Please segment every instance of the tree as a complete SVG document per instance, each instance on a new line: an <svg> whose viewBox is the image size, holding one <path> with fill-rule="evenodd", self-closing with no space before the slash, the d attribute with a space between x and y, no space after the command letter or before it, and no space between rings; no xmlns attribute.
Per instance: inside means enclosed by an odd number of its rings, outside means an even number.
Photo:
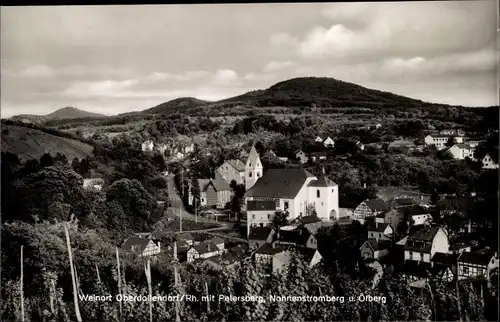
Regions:
<svg viewBox="0 0 500 322"><path fill-rule="evenodd" d="M196 210L197 212L201 207L201 193L199 184L197 179L193 176L191 179L191 184L190 182L191 188L191 194L193 198L192 200L192 204L193 206Z"/></svg>
<svg viewBox="0 0 500 322"><path fill-rule="evenodd" d="M280 211L276 211L274 216L273 217L272 226L278 229L281 227L286 226L288 223L289 212L287 211L282 211L278 210Z"/></svg>
<svg viewBox="0 0 500 322"><path fill-rule="evenodd" d="M156 189L156 193L155 198L158 199L159 191L163 189L166 189L168 185L167 179L164 176L160 175L161 176L156 176L151 182L152 186Z"/></svg>
<svg viewBox="0 0 500 322"><path fill-rule="evenodd" d="M453 146L457 143L455 137L451 136L450 136L445 144L445 146L447 146L449 148Z"/></svg>
<svg viewBox="0 0 500 322"><path fill-rule="evenodd" d="M54 165L54 161L52 157L49 153L45 153L40 159L40 165L42 168L47 167L53 166Z"/></svg>

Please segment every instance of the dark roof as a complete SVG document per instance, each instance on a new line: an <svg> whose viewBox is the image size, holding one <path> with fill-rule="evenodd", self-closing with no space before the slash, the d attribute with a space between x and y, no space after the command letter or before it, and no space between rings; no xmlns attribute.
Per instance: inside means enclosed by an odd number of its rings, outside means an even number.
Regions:
<svg viewBox="0 0 500 322"><path fill-rule="evenodd" d="M239 172L241 172L245 171L245 164L241 161L237 159L233 159L225 161L229 164Z"/></svg>
<svg viewBox="0 0 500 322"><path fill-rule="evenodd" d="M271 227L252 227L248 239L251 240L266 240L273 231L273 228Z"/></svg>
<svg viewBox="0 0 500 322"><path fill-rule="evenodd" d="M281 245L265 243L260 247L254 252L257 254L273 255L277 253L279 253L287 249L285 247Z"/></svg>
<svg viewBox="0 0 500 322"><path fill-rule="evenodd" d="M407 240L406 245L405 243L404 249L408 251L412 251L425 253L429 253L431 252L432 244L431 242L425 242L419 241Z"/></svg>
<svg viewBox="0 0 500 322"><path fill-rule="evenodd" d="M398 208L397 207L397 211L401 213L402 215L406 215L409 217L417 215L429 214L429 211L427 210L423 207L419 205L412 205L410 206L405 206Z"/></svg>
<svg viewBox="0 0 500 322"><path fill-rule="evenodd" d="M217 245L222 244L226 243L225 242L222 238L218 237L213 237L215 238L210 239L210 241Z"/></svg>
<svg viewBox="0 0 500 322"><path fill-rule="evenodd" d="M311 235L309 232L301 229L297 230L291 230L293 231L281 230L279 234L277 242L290 243L299 245L304 246L306 245L307 241Z"/></svg>
<svg viewBox="0 0 500 322"><path fill-rule="evenodd" d="M310 187L326 187L337 186L337 184L331 180L324 176L320 176L317 180L313 180L307 185Z"/></svg>
<svg viewBox="0 0 500 322"><path fill-rule="evenodd" d="M453 243L455 244L450 244L449 250L459 250L464 249L469 247L471 246L463 243Z"/></svg>
<svg viewBox="0 0 500 322"><path fill-rule="evenodd" d="M246 197L269 197L294 199L304 184L307 178L314 177L312 174L305 170L301 169L268 169L263 175L255 184L253 187L248 190L245 194Z"/></svg>
<svg viewBox="0 0 500 322"><path fill-rule="evenodd" d="M363 247L363 245L368 244L374 251L387 249L391 246L391 242L387 240L380 240L372 239L373 238L369 239L360 247Z"/></svg>
<svg viewBox="0 0 500 322"><path fill-rule="evenodd" d="M365 200L364 203L373 211L386 211L390 210L389 206L385 203L385 201L379 198L375 199L373 199Z"/></svg>
<svg viewBox="0 0 500 322"><path fill-rule="evenodd" d="M321 222L323 221L316 215L308 215L310 216L305 216L299 217L293 221L299 222L305 225L310 224Z"/></svg>
<svg viewBox="0 0 500 322"><path fill-rule="evenodd" d="M247 201L247 211L260 211L258 210L264 211L268 210L271 211L275 211L276 209L276 202L272 200L251 200Z"/></svg>
<svg viewBox="0 0 500 322"><path fill-rule="evenodd" d="M327 153L323 152L312 152L311 151L310 156L316 157L320 157L327 156Z"/></svg>
<svg viewBox="0 0 500 322"><path fill-rule="evenodd" d="M207 186L210 182L210 179L197 179L197 180L199 187L200 191L205 191Z"/></svg>
<svg viewBox="0 0 500 322"><path fill-rule="evenodd" d="M407 275L423 278L427 277L431 274L431 270L432 268L430 263L414 261L412 260L406 260L403 267L403 272Z"/></svg>
<svg viewBox="0 0 500 322"><path fill-rule="evenodd" d="M438 227L428 227L420 229L410 236L409 236L408 240L425 241L431 242L434 238L440 228Z"/></svg>
<svg viewBox="0 0 500 322"><path fill-rule="evenodd" d="M458 261L463 263L467 263L481 265L488 265L491 260L495 255L495 251L491 250L482 250L484 251L464 252L459 256Z"/></svg>
<svg viewBox="0 0 500 322"><path fill-rule="evenodd" d="M208 184L212 184L214 187L216 191L231 190L231 188L229 184L224 180L221 174L217 171L215 171L215 178L210 180L210 183Z"/></svg>
<svg viewBox="0 0 500 322"><path fill-rule="evenodd" d="M236 256L242 257L244 254L248 252L249 248L248 244L241 244L228 249L228 252Z"/></svg>
<svg viewBox="0 0 500 322"><path fill-rule="evenodd" d="M387 227L391 225L387 223L377 223L376 221L375 225L369 225L367 229L369 231L384 232Z"/></svg>
<svg viewBox="0 0 500 322"><path fill-rule="evenodd" d="M212 241L208 240L210 241L205 241L193 246L197 252L201 255L202 254L213 252L219 250L216 245Z"/></svg>
<svg viewBox="0 0 500 322"><path fill-rule="evenodd" d="M132 236L134 237L129 237L124 243L122 247L127 250L131 251L133 246L138 246L138 247L137 251L141 253L142 253L147 246L151 240L147 238L143 238Z"/></svg>
<svg viewBox="0 0 500 322"><path fill-rule="evenodd" d="M413 198L407 197L403 197L405 198L396 198L394 199L394 203L398 206L410 206L415 204L416 202Z"/></svg>
<svg viewBox="0 0 500 322"><path fill-rule="evenodd" d="M436 252L432 258L432 262L444 265L450 266L455 264L456 265L457 264L457 260L459 256L458 254L450 254L446 253Z"/></svg>

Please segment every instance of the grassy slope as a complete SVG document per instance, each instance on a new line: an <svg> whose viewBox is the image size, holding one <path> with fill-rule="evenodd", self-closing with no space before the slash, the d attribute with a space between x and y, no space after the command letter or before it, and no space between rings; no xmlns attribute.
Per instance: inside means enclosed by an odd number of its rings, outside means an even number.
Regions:
<svg viewBox="0 0 500 322"><path fill-rule="evenodd" d="M64 154L71 161L74 157L83 158L91 154L93 149L91 145L77 141L48 134L38 130L18 126L2 124L2 136L1 134L2 151L14 153L24 160L36 158L40 158L43 154L47 152L54 155L58 152Z"/></svg>

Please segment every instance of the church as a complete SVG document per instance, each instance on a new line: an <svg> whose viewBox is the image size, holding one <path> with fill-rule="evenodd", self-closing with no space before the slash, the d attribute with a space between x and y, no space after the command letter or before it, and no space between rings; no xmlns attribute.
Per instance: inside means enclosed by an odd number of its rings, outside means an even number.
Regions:
<svg viewBox="0 0 500 322"><path fill-rule="evenodd" d="M251 188L263 174L263 167L258 153L254 145L252 147L248 156L246 164L239 160L228 160L223 163L217 170L217 171L222 177L226 182L230 184L234 180L238 184L244 184L246 189L247 190Z"/></svg>
<svg viewBox="0 0 500 322"><path fill-rule="evenodd" d="M247 190L245 194L245 200L247 208L247 221L248 231L257 226L263 227L271 225L276 211L280 210L289 212L288 220L291 221L297 218L309 215L312 211L316 212L317 217L324 221L339 220L339 205L338 200L339 194L338 185L323 175L318 177L303 169L269 169L262 173L263 169L258 155L253 146L250 155L247 161L245 177Z"/></svg>

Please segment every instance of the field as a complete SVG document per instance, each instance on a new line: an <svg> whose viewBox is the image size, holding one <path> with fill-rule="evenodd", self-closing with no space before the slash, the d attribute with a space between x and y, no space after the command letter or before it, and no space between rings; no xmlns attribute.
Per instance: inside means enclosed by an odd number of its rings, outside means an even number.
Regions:
<svg viewBox="0 0 500 322"><path fill-rule="evenodd" d="M92 154L93 146L78 141L56 136L37 130L18 126L2 124L2 135L1 139L2 145L2 151L7 152L15 153L23 160L34 159L38 159L44 154L48 152L52 155L59 153L65 154L69 161L76 157L80 159Z"/></svg>

